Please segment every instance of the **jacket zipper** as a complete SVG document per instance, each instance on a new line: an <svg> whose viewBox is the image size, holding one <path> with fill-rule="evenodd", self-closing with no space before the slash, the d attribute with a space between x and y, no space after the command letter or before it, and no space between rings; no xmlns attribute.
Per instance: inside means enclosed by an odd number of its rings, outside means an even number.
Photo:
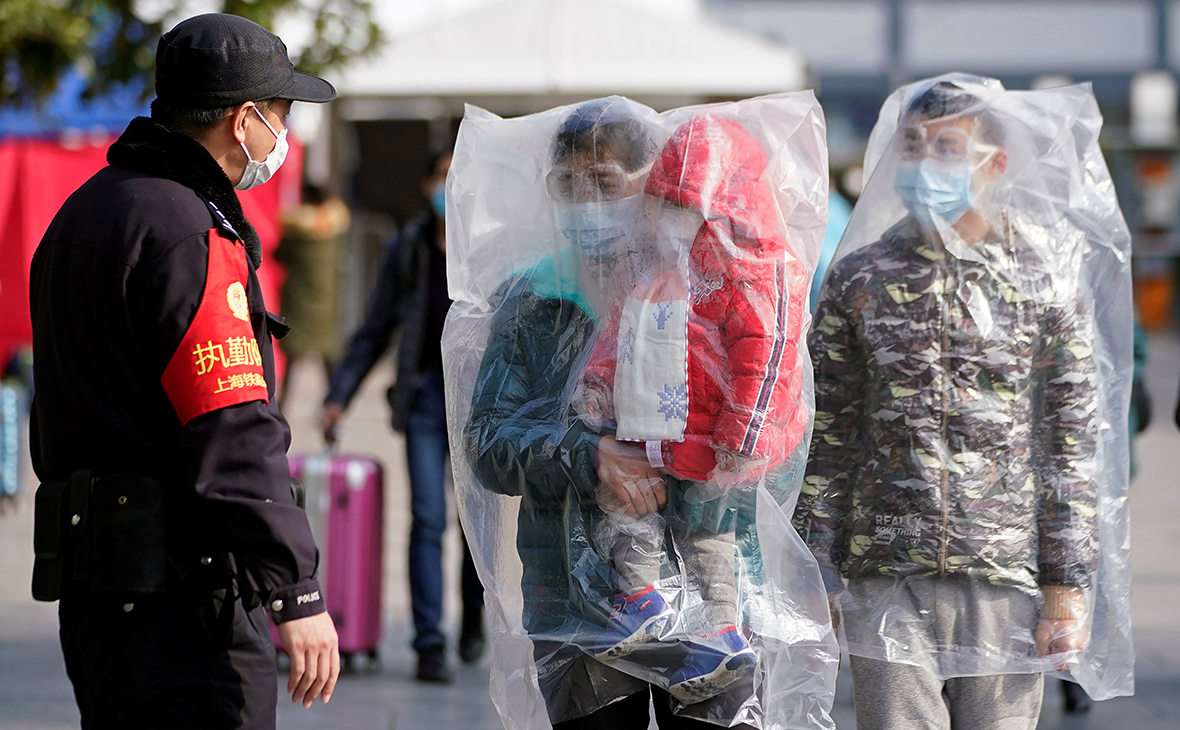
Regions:
<svg viewBox="0 0 1180 730"><path fill-rule="evenodd" d="M950 344L949 339L950 312L952 304L951 294L954 289L949 257L944 259L947 266L943 285L940 359L942 366L939 375L941 380L942 420L942 443L944 454L940 456L940 462L944 456L949 456L948 442L949 436L949 386L947 382L949 370L948 351ZM938 559L938 573L940 577L945 575L948 550L950 505L949 504L949 464L942 463L941 472L941 507L942 515Z"/></svg>

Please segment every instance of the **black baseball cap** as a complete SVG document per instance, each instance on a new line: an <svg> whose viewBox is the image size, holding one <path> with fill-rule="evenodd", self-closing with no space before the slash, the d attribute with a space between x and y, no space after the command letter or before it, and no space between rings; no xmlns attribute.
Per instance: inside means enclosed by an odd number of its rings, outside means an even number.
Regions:
<svg viewBox="0 0 1180 730"><path fill-rule="evenodd" d="M239 16L213 13L196 16L181 22L161 37L157 46L155 92L161 100L175 107L197 109L213 109L272 98L319 103L331 101L336 97L336 90L327 80L295 71L281 39L260 25Z"/></svg>

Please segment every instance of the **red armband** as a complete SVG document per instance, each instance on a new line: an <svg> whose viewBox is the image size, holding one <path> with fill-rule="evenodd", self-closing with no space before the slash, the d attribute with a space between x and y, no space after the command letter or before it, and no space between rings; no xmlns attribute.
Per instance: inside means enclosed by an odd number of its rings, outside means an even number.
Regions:
<svg viewBox="0 0 1180 730"><path fill-rule="evenodd" d="M223 238L215 228L209 231L208 267L204 292L196 314L164 372L161 382L182 424L186 424L195 417L228 406L256 400L269 401L268 390L263 373L261 351L251 324L245 284L249 278L245 251L240 244Z"/></svg>

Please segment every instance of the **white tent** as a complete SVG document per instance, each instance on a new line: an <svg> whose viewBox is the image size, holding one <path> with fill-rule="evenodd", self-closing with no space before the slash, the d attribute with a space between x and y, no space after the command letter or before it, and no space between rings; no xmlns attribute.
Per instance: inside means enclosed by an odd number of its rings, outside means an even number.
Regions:
<svg viewBox="0 0 1180 730"><path fill-rule="evenodd" d="M735 98L803 88L806 83L806 63L797 51L767 39L721 25L704 17L678 17L608 0L503 0L487 4L394 39L380 56L351 68L339 80L343 116L349 120L462 116L462 103L474 103L501 114L528 113L563 103L612 94L624 95L662 109L712 97Z"/></svg>

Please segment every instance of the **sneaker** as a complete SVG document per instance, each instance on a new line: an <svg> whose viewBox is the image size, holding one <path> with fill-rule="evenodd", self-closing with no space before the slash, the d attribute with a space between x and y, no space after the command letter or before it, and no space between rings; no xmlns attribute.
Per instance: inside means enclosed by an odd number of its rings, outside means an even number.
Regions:
<svg viewBox="0 0 1180 730"><path fill-rule="evenodd" d="M472 664L479 660L485 650L485 635L483 627L483 608L464 612L461 631L458 644L458 652L462 661L467 664Z"/></svg>
<svg viewBox="0 0 1180 730"><path fill-rule="evenodd" d="M717 634L689 643L685 664L671 677L668 691L679 701L685 704L694 704L711 698L721 693L753 668L757 661L757 655L741 632L732 626Z"/></svg>
<svg viewBox="0 0 1180 730"><path fill-rule="evenodd" d="M613 611L603 635L599 638L595 650L595 657L601 661L617 659L629 654L639 645L659 638L664 628L674 616L674 612L659 592L652 585L629 596L617 595L613 604Z"/></svg>
<svg viewBox="0 0 1180 730"><path fill-rule="evenodd" d="M452 682L452 675L446 660L446 650L444 646L429 647L418 652L418 660L416 677L418 681L445 684Z"/></svg>

